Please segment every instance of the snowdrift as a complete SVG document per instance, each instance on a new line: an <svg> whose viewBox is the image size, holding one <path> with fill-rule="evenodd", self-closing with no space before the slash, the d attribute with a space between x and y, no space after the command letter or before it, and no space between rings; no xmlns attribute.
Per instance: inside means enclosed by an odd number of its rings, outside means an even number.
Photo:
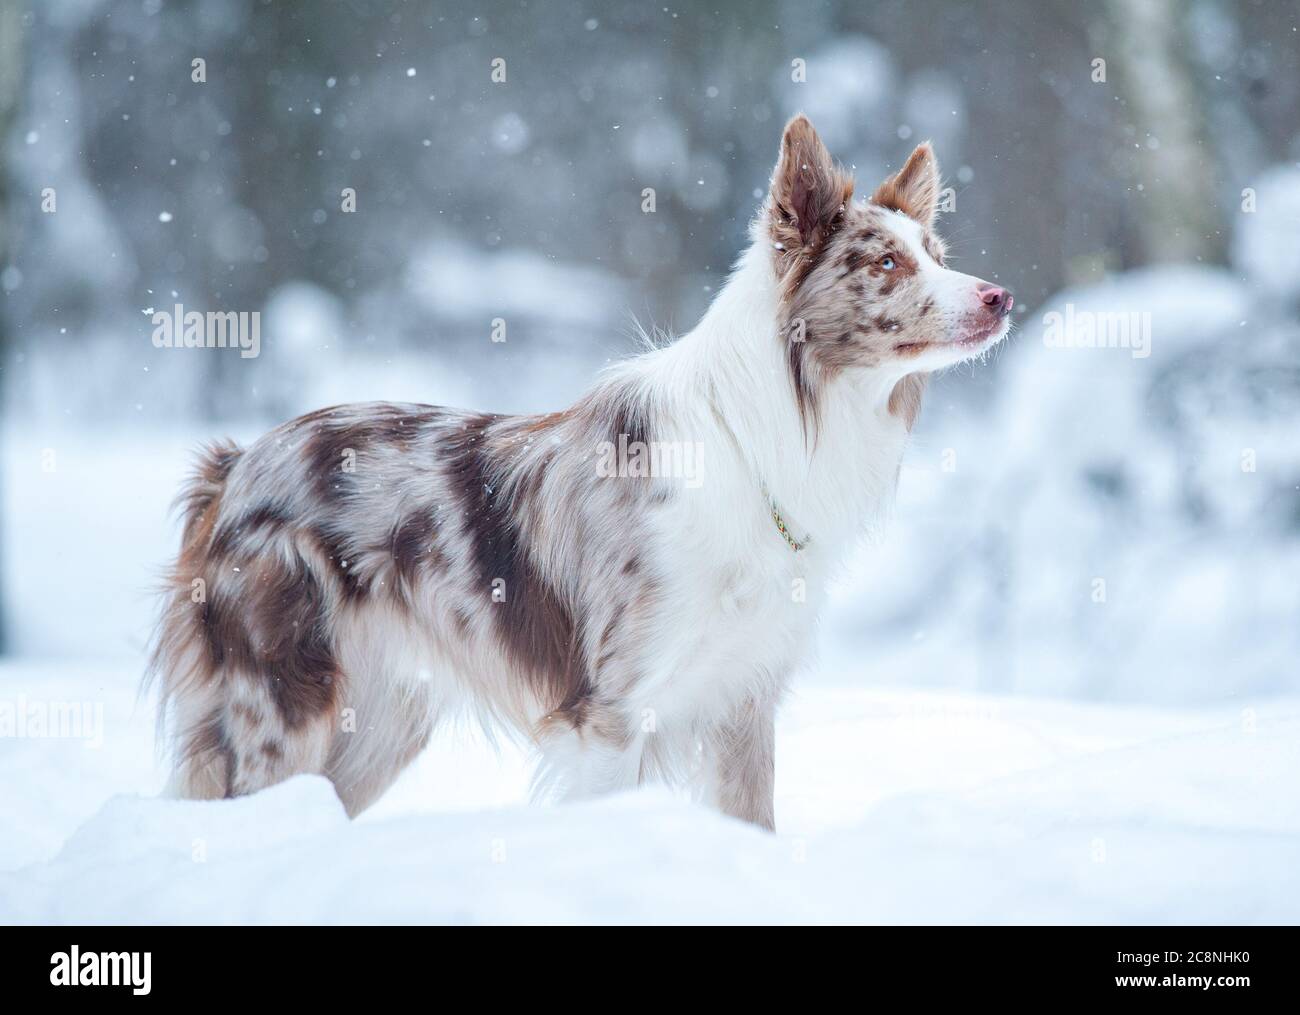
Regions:
<svg viewBox="0 0 1300 1015"><path fill-rule="evenodd" d="M0 739L0 841L0 919L6 922L322 923L947 922L1294 922L1300 919L1300 801L1293 783L1300 766L1300 701L1195 713L1053 704L981 697L806 688L785 710L779 732L778 835L770 836L658 789L552 808L525 805L526 758L452 735L435 745L371 812L349 823L327 780L304 776L248 798L204 803L162 800L150 795L162 778L148 754L148 709L133 702L129 674L91 672L39 678L62 693L106 702L102 746L69 740ZM32 684L33 673L0 668L0 699Z"/></svg>

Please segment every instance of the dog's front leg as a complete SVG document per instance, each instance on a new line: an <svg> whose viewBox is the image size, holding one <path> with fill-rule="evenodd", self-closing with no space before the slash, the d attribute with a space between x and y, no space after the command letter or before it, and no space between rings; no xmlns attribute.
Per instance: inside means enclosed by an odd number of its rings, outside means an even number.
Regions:
<svg viewBox="0 0 1300 1015"><path fill-rule="evenodd" d="M705 791L707 800L724 813L753 823L769 831L774 831L775 703L770 700L751 699L742 704L729 718L710 728L705 741Z"/></svg>

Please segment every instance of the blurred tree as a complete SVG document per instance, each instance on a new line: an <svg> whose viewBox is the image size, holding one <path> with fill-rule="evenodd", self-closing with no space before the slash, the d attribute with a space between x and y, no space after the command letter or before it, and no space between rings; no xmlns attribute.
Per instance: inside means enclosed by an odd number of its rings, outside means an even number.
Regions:
<svg viewBox="0 0 1300 1015"><path fill-rule="evenodd" d="M6 154L11 127L16 118L23 71L22 34L21 23L23 4L16 0L0 4L0 273L10 264L10 246L12 242L12 220L10 206L13 200ZM3 372L10 361L10 344L5 315L0 313L0 414L5 413L4 390L7 385ZM0 598L0 652L4 652L6 640L3 602ZM4 573L3 559L0 559L0 573Z"/></svg>
<svg viewBox="0 0 1300 1015"><path fill-rule="evenodd" d="M29 6L26 60L6 57L1 71L24 80L23 122L9 124L10 186L34 187L53 177L77 197L59 231L28 204L8 210L25 240L13 259L23 278L7 309L10 347L21 343L29 375L43 374L60 397L91 412L277 418L299 406L269 334L265 359L153 357L141 310L179 300L191 309L265 310L284 290L303 285L340 309L337 320L291 354L332 372L340 349L377 361L431 349L468 366L509 364L515 354L546 355L565 343L595 364L630 347L625 311L683 330L696 320L739 250L771 166L782 119L822 87L826 118L846 123L860 183L898 163L924 132L943 137L940 157L957 206L943 223L959 265L1012 285L1026 314L1062 285L1163 259L1220 260L1229 200L1270 162L1293 157L1299 79L1289 5L1167 0L1004 0L992 18L973 5L909 0L762 0L673 9L637 4L404 4L382 0L336 0L313 5L226 0L199 4L49 2ZM466 284L476 300L430 298L430 274L471 263L475 270L503 254L583 268L600 277L618 310L584 324L512 320L510 345L483 352L492 292ZM104 365L62 384L63 359L94 356ZM956 398L992 397L998 364ZM1092 83L1088 64L1099 55L1110 60L1110 81ZM808 84L791 82L790 58L810 60ZM340 211L343 187L358 193L356 214ZM205 83L191 81L191 60L207 59ZM509 80L493 82L489 62L506 60ZM657 192L655 214L641 212L644 188ZM554 311L550 300L533 300L538 319ZM585 291L556 293L583 303Z"/></svg>
<svg viewBox="0 0 1300 1015"><path fill-rule="evenodd" d="M1216 198L1215 175L1216 151L1204 138L1204 104L1196 86L1191 43L1186 30L1186 5L1170 0L1110 0L1112 22L1125 27L1113 35L1118 69L1132 122L1131 144L1137 156L1132 175L1142 195L1137 223L1143 262L1223 262L1226 245Z"/></svg>

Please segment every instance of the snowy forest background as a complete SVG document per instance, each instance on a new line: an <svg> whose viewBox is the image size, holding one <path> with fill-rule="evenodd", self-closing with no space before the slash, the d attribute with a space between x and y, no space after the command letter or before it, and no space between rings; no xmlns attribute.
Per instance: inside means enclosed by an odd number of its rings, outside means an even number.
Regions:
<svg viewBox="0 0 1300 1015"><path fill-rule="evenodd" d="M0 9L0 368L3 372L3 648L9 656L138 660L152 619L151 582L177 539L167 508L194 442L226 432L243 440L292 415L334 402L385 397L514 411L554 408L577 396L602 364L635 349L633 319L680 332L693 325L742 247L788 114L806 110L866 193L922 139L932 137L957 205L941 222L961 269L1007 284L1017 294L1017 332L991 363L953 372L932 387L904 473L896 528L847 571L812 679L857 681L1131 701L1194 703L1300 690L1300 368L1300 42L1295 4L1237 0L1007 0L992 15L964 3L723 1L709 5L323 2L7 0ZM262 356L154 349L148 308L261 311ZM1046 347L1043 315L1062 306L1151 313L1151 354ZM494 317L508 321L508 342L489 341ZM356 190L357 212L340 212L340 192ZM656 213L642 213L645 187L657 191ZM193 58L206 59L206 82L192 81ZM506 59L507 81L491 80L495 57ZM54 188L58 210L42 211L44 189Z"/></svg>

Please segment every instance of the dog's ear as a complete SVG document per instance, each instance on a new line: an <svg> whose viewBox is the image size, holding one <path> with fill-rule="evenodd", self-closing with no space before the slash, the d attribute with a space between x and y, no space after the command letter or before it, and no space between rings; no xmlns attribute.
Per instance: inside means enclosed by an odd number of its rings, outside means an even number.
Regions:
<svg viewBox="0 0 1300 1015"><path fill-rule="evenodd" d="M837 166L809 120L801 114L791 119L783 133L780 155L771 183L768 209L769 229L780 263L797 258L819 247L840 223L852 198L854 183L852 177Z"/></svg>
<svg viewBox="0 0 1300 1015"><path fill-rule="evenodd" d="M940 178L938 164L929 141L917 145L900 171L883 181L872 196L872 203L901 212L928 228L932 226L935 218L940 190Z"/></svg>

